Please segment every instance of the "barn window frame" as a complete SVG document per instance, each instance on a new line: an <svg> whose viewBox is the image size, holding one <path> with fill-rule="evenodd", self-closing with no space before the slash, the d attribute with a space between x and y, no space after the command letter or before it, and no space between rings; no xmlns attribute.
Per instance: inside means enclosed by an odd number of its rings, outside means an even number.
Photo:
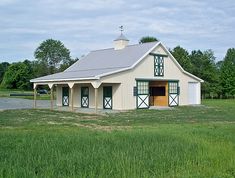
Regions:
<svg viewBox="0 0 235 178"><path fill-rule="evenodd" d="M150 53L150 55L154 56L154 76L159 77L163 77L164 75L164 69L165 67L164 68L165 63L164 65L165 61L164 61L165 59L164 58L169 56L164 54Z"/></svg>

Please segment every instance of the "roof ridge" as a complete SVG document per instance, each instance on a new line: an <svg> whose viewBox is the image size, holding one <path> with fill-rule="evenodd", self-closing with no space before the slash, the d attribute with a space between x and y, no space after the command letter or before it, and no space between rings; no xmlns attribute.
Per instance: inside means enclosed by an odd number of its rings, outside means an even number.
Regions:
<svg viewBox="0 0 235 178"><path fill-rule="evenodd" d="M154 41L154 42L140 43L127 45L124 49L129 47L141 45L145 45L151 43L157 43L161 41ZM89 52L93 52L106 50L115 49L113 48L109 47L111 48L98 49L96 50L92 50Z"/></svg>
<svg viewBox="0 0 235 178"><path fill-rule="evenodd" d="M157 43L161 41L153 41L155 42L151 42L141 43L128 45L127 47L131 46L144 45L151 43Z"/></svg>
<svg viewBox="0 0 235 178"><path fill-rule="evenodd" d="M89 69L79 70L65 71L63 72L79 72L84 71L97 70L110 69L123 68L130 67L128 66L121 66L117 67L111 67L101 68Z"/></svg>

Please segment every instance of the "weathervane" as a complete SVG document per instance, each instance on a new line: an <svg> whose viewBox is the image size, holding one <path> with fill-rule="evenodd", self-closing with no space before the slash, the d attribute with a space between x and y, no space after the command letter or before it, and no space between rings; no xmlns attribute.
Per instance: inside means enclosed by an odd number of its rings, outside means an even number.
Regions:
<svg viewBox="0 0 235 178"><path fill-rule="evenodd" d="M118 28L120 28L121 33L121 35L124 30L122 25Z"/></svg>

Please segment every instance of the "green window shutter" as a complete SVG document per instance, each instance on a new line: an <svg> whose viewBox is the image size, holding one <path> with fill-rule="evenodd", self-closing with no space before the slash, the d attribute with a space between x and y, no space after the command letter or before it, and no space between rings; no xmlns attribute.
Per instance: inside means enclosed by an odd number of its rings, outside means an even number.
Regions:
<svg viewBox="0 0 235 178"><path fill-rule="evenodd" d="M178 95L180 95L180 87L178 85Z"/></svg>

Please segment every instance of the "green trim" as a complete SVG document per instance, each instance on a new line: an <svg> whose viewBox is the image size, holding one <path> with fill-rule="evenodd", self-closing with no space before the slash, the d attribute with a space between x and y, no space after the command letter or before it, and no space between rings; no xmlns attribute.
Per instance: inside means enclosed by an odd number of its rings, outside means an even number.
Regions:
<svg viewBox="0 0 235 178"><path fill-rule="evenodd" d="M136 97L136 109L138 109L138 87L137 83L138 81L136 79L136 86L137 90Z"/></svg>
<svg viewBox="0 0 235 178"><path fill-rule="evenodd" d="M176 94L180 95L180 88L178 83L177 91L178 93Z"/></svg>
<svg viewBox="0 0 235 178"><path fill-rule="evenodd" d="M149 81L147 82L152 81L160 81L173 82L179 82L179 80L173 79L163 79L149 78L150 79L146 78L135 78L136 81Z"/></svg>
<svg viewBox="0 0 235 178"><path fill-rule="evenodd" d="M149 53L149 55L156 56L164 57L168 57L168 55L156 53Z"/></svg>
<svg viewBox="0 0 235 178"><path fill-rule="evenodd" d="M137 93L136 98L136 108L139 109L149 109L150 105L149 107L149 103L147 103L144 101L148 96L148 101L149 99L149 81L143 80L136 80ZM145 94L141 94L143 93L139 94L138 82L144 82L148 83L147 89L148 87L148 92ZM146 95L146 97L143 101L139 96L142 96L140 95ZM147 107L142 108L138 107L143 104L144 103ZM138 101L138 99L139 97L142 101L139 105Z"/></svg>
<svg viewBox="0 0 235 178"><path fill-rule="evenodd" d="M164 57L160 56L154 56L154 76L162 76L160 77L164 76Z"/></svg>
<svg viewBox="0 0 235 178"><path fill-rule="evenodd" d="M69 87L62 87L62 106L69 106ZM68 98L68 104L65 104L64 101L64 96L67 96Z"/></svg>
<svg viewBox="0 0 235 178"><path fill-rule="evenodd" d="M81 107L84 108L89 108L89 87L81 87ZM85 106L83 105L84 101L83 100L82 101L83 97L87 97L87 106ZM87 89L88 90L88 94L86 95L84 94L84 90Z"/></svg>
<svg viewBox="0 0 235 178"><path fill-rule="evenodd" d="M113 100L112 96L113 92L112 90L112 86L103 86L103 108L106 109L112 109L113 107ZM105 97L110 97L111 99L111 106L108 104L110 107L111 108L108 108L106 107L107 103L105 106ZM108 92L104 90L109 90L110 94L109 95L105 95L108 94L105 92ZM107 102L109 102L108 100Z"/></svg>
<svg viewBox="0 0 235 178"><path fill-rule="evenodd" d="M170 106L171 102L170 104L170 99L169 99L171 96L171 94L176 94L177 100L177 105L176 106L180 105L179 104L179 82L173 81L169 82L168 83L168 105L169 107L173 107L171 104ZM170 83L176 83L177 84L176 89L177 87L177 92L175 92L171 93L170 90ZM174 102L176 102L175 99L176 98L172 98Z"/></svg>

